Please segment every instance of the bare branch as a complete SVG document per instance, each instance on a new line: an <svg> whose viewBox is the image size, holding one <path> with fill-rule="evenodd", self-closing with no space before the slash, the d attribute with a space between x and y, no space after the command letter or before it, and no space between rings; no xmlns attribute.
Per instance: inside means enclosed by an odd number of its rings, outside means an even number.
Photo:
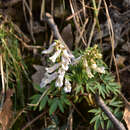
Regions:
<svg viewBox="0 0 130 130"><path fill-rule="evenodd" d="M100 97L97 95L95 95L95 99L98 105L102 110L109 118L117 129L118 130L126 130L123 124L119 121L117 119L111 112L104 102L101 98L102 97Z"/></svg>
<svg viewBox="0 0 130 130"><path fill-rule="evenodd" d="M68 47L65 43L60 34L56 24L55 23L53 18L51 14L47 13L46 13L44 17L44 21L48 23L48 24L52 30L55 38L58 40L60 40L62 44L66 47L69 52L71 53L71 52Z"/></svg>

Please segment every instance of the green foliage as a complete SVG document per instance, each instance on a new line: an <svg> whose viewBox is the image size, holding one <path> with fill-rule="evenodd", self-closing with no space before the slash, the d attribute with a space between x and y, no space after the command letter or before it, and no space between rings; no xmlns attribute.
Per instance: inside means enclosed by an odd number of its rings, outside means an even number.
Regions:
<svg viewBox="0 0 130 130"><path fill-rule="evenodd" d="M1 21L0 30L0 55L2 56L3 68L4 74L5 72L4 78L6 82L5 83L5 89L6 91L9 87L12 88L15 86L16 86L17 96L17 98L20 102L19 106L20 105L24 106L24 102L23 85L23 81L22 83L23 77L28 78L26 70L27 70L27 66L24 64L21 53L19 46L19 42L17 38L15 37L16 33L14 30L14 28L12 22L7 18L5 18L5 16L0 15L0 23Z"/></svg>
<svg viewBox="0 0 130 130"><path fill-rule="evenodd" d="M44 109L46 105L47 106L48 104L49 108L49 114L51 115L58 109L62 112L64 112L65 105L71 105L69 99L67 98L67 94L63 91L61 91L62 95L61 96L59 95L60 93L59 94L60 91L56 89L54 89L56 88L52 85L48 90L46 95L44 96L43 97L41 101L40 100L39 109L40 111ZM42 93L43 93L47 90L44 88L39 88L41 87L36 85L35 87L40 94L36 94L34 95L30 98L31 102L31 104L36 104L39 100L42 95ZM35 107L34 107L35 109L37 108Z"/></svg>

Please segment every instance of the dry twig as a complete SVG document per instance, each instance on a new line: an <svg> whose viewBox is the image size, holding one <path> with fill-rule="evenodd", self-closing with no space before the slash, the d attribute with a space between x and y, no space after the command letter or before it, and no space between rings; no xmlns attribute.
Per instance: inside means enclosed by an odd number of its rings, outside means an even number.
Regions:
<svg viewBox="0 0 130 130"><path fill-rule="evenodd" d="M46 110L44 113L42 113L36 117L31 121L26 124L21 130L25 130L26 129L30 126L36 121L44 115L46 114Z"/></svg>
<svg viewBox="0 0 130 130"><path fill-rule="evenodd" d="M115 40L114 39L114 33L112 24L111 19L109 14L107 5L105 1L106 0L103 0L104 2L106 13L108 23L108 27L111 41L112 51L112 57L114 61L116 69L117 78L119 83L120 83L120 80L118 68L115 56L114 51Z"/></svg>
<svg viewBox="0 0 130 130"><path fill-rule="evenodd" d="M51 29L52 29L54 37L62 42L60 43L63 44L67 49L70 53L71 53L71 52L68 47L63 40L60 34L56 24L55 23L53 18L51 14L47 13L46 13L44 17L44 21L47 22Z"/></svg>
<svg viewBox="0 0 130 130"><path fill-rule="evenodd" d="M100 96L96 95L95 94L95 99L98 105L109 118L117 129L118 130L126 130L124 126L121 122L117 120L115 116L113 115L104 102L101 98Z"/></svg>

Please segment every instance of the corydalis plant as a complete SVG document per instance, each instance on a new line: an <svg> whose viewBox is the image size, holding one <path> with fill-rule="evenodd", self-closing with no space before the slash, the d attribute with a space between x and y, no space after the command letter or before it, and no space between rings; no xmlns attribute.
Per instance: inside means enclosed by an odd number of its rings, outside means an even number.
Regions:
<svg viewBox="0 0 130 130"><path fill-rule="evenodd" d="M102 57L102 55L99 50L97 45L94 45L94 47L90 47L85 50L82 54L77 54L80 56L76 58L75 58L60 41L56 41L46 50L42 51L42 54L52 54L49 58L52 63L52 65L51 66L46 68L46 72L44 76L40 85L39 92L43 94L39 94L35 95L32 98L32 102L38 104L40 103L39 108L39 110L42 110L48 103L49 109L49 113L50 115L58 109L58 108L63 112L66 105L70 105L70 99L72 103L76 103L82 101L82 99L85 99L90 106L95 107L94 109L90 109L90 111L88 112L94 113L94 116L90 123L95 123L95 128L97 128L97 124L102 126L103 130L104 128L104 123L105 121L108 125L108 129L109 127L110 122L107 116L99 109L94 100L93 97L94 94L97 94L102 97L105 101L109 108L117 117L121 115L120 109L122 106L121 102L118 97L118 93L120 89L120 87L116 82L115 84L114 78L108 71L107 65L103 62Z"/></svg>
<svg viewBox="0 0 130 130"><path fill-rule="evenodd" d="M41 88L46 86L52 82L54 80L56 80L55 85L56 87L61 88L63 86L64 82L65 79L65 83L64 90L66 93L71 92L71 85L69 81L65 78L65 74L66 72L69 68L69 64L71 64L72 58L73 58L75 57L71 54L70 53L65 46L60 43L59 41L55 41L47 50L42 51L42 54L50 54L54 52L54 54L50 57L49 58L54 64L53 66L49 67L46 68L46 72L44 77L41 82L40 86Z"/></svg>

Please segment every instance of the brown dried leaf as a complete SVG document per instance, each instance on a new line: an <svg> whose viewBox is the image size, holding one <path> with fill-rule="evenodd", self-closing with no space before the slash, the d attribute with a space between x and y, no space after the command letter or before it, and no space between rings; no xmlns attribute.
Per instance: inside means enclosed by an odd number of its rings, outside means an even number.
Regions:
<svg viewBox="0 0 130 130"><path fill-rule="evenodd" d="M129 53L130 53L130 42L125 42L127 43L123 44L122 49Z"/></svg>
<svg viewBox="0 0 130 130"><path fill-rule="evenodd" d="M69 48L72 49L73 45L73 36L72 31L71 24L68 24L67 27L66 25L62 31L61 35L63 39Z"/></svg>
<svg viewBox="0 0 130 130"><path fill-rule="evenodd" d="M126 59L126 57L118 54L116 56L116 62L119 67L125 67L124 63Z"/></svg>
<svg viewBox="0 0 130 130"><path fill-rule="evenodd" d="M14 91L13 89L8 89L6 93L6 99L3 106L1 111L0 112L0 123L2 126L3 130L8 130L11 123L12 116L13 114L12 107L12 103L11 96L13 95Z"/></svg>
<svg viewBox="0 0 130 130"><path fill-rule="evenodd" d="M33 65L33 66L36 70L36 72L32 75L32 79L34 84L40 85L40 84L45 72L45 67L43 66L37 65Z"/></svg>
<svg viewBox="0 0 130 130"><path fill-rule="evenodd" d="M130 130L130 102L127 104L126 104L123 118L125 121L127 125L128 129L129 130Z"/></svg>

